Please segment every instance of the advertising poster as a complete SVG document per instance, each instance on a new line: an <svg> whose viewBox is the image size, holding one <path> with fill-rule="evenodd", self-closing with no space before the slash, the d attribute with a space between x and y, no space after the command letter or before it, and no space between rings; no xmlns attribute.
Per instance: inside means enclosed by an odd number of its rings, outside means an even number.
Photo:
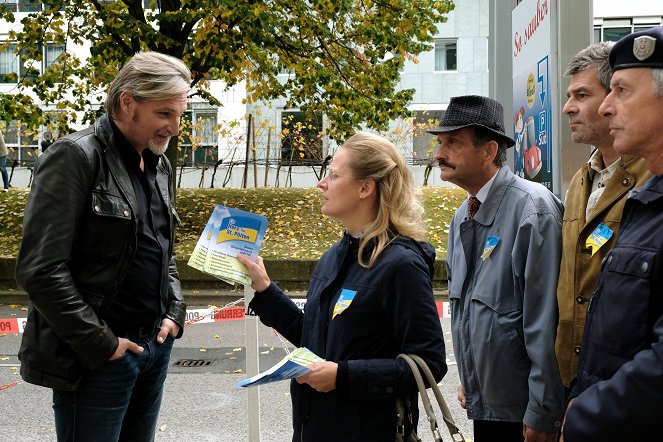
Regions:
<svg viewBox="0 0 663 442"><path fill-rule="evenodd" d="M514 158L514 173L526 179L541 183L552 191L553 187L552 155L553 147L553 100L554 70L550 64L551 44L551 16L548 0L524 0L512 11L513 40L512 44L513 70L513 101L514 105L513 126L513 137L516 142L513 150Z"/></svg>

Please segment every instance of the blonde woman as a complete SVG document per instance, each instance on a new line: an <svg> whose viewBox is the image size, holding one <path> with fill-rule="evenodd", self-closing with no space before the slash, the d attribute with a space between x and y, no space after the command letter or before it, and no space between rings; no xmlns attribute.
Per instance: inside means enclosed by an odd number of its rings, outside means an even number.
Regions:
<svg viewBox="0 0 663 442"><path fill-rule="evenodd" d="M326 360L313 366L311 371L291 383L291 394L293 405L293 441L394 441L396 426L395 400L399 397L411 397L416 408L416 384L405 362L396 358L399 353L416 353L426 361L438 382L447 371L443 335L433 296L432 285L434 249L424 241L425 231L421 224L422 207L416 198L411 176L403 158L392 143L376 135L360 132L347 140L335 155L328 173L318 184L323 196L321 212L342 222L346 229L342 239L322 256L310 280L305 314L269 279L260 257L256 261L240 258L251 274L256 295L250 306L265 324L274 328L297 347L306 347ZM415 407L414 425L419 417Z"/></svg>

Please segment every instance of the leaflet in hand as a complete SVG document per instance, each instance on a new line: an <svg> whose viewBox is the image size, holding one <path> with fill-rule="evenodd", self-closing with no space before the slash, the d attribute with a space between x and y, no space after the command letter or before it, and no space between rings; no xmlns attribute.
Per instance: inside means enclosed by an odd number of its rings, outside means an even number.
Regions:
<svg viewBox="0 0 663 442"><path fill-rule="evenodd" d="M237 260L236 256L242 254L253 258L257 257L264 237L268 222L264 216L220 205L216 205L189 259L188 265L199 270L212 275L230 284L237 283L250 286L251 280L246 267Z"/></svg>
<svg viewBox="0 0 663 442"><path fill-rule="evenodd" d="M296 349L284 358L278 363L266 371L240 382L235 385L237 387L250 387L278 381L296 378L310 371L307 367L312 364L325 361L307 348L303 347Z"/></svg>

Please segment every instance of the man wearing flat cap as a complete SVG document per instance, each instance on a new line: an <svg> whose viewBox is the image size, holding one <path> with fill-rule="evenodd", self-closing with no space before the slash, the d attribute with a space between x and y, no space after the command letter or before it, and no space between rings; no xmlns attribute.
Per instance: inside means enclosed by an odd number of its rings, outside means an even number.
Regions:
<svg viewBox="0 0 663 442"><path fill-rule="evenodd" d="M562 438L565 442L658 441L663 439L660 422L663 408L663 237L661 229L663 222L663 102L663 26L625 36L610 51L609 60L614 72L611 82L611 91L598 109L608 120L614 148L619 154L635 154L645 158L648 170L655 176L632 192L625 204L619 233L613 249L603 260L597 284L588 308L577 376L573 383L565 420Z"/></svg>
<svg viewBox="0 0 663 442"><path fill-rule="evenodd" d="M503 106L490 98L478 96L453 97L439 125L429 133L437 134L439 145L434 157L440 165L442 179L454 183L468 192L468 199L456 212L449 230L447 265L454 351L458 364L461 383L458 389L459 401L474 422L474 441L556 441L564 408L564 394L554 349L557 316L556 289L561 250L562 203L542 185L525 180L513 174L505 163L507 149L515 143L504 131Z"/></svg>

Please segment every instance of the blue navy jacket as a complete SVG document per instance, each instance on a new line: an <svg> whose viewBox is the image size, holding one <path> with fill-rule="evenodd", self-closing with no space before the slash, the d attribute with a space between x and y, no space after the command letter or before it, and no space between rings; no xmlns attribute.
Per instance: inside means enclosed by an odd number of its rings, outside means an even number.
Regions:
<svg viewBox="0 0 663 442"><path fill-rule="evenodd" d="M399 397L416 397L417 387L405 361L396 358L399 353L415 353L425 359L438 382L447 371L444 340L432 290L434 251L430 245L399 237L385 248L371 268L360 267L357 260L357 240L347 235L322 256L311 278L304 313L274 284L255 296L249 307L258 314L263 323L274 328L297 347L306 347L326 360L340 363L336 389L327 393L319 393L306 384L291 383L294 441L381 441L394 440L396 428L395 400ZM349 307L333 318L331 313L342 289L356 293Z"/></svg>
<svg viewBox="0 0 663 442"><path fill-rule="evenodd" d="M660 229L663 224L663 174L654 177L641 187L633 191L625 206L621 229L613 250L604 258L598 282L588 309L578 372L571 393L573 400L566 413L564 436L566 442L591 441L661 440L663 436L660 424L663 408L663 236Z"/></svg>

